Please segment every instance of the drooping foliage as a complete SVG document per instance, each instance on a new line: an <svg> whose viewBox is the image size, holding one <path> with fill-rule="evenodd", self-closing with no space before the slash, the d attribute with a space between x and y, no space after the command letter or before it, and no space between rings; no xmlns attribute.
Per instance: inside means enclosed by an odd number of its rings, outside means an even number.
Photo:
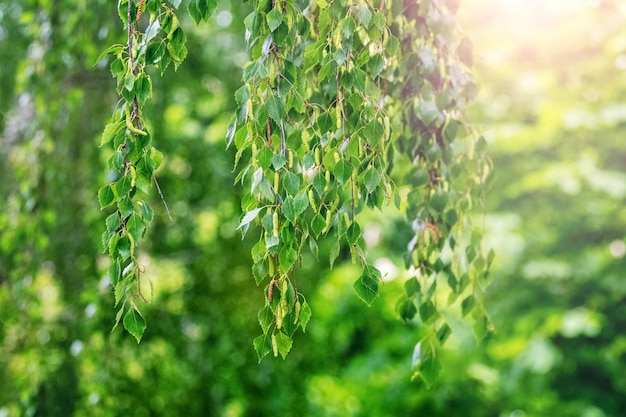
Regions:
<svg viewBox="0 0 626 417"><path fill-rule="evenodd" d="M297 267L305 249L317 256L317 239L329 235L334 242L328 260L332 266L343 250L363 271L354 284L355 293L369 306L377 298L382 274L368 261L359 214L365 209L384 210L392 204L403 212L414 235L405 256L405 266L413 271L398 307L401 318L411 320L415 315L434 330L420 342L419 370L428 381L438 373L435 348L447 338L451 330L439 312L461 297L462 315L473 314L476 334L480 340L491 327L479 297L493 253L486 259L482 254L480 230L473 227L467 211L481 200L480 190L491 170L484 143L464 120L463 108L476 91L469 69L472 59L469 39L460 37L453 19L455 2L402 2L319 1L312 3L262 0L252 4L253 10L245 19L245 37L251 60L243 67L243 84L235 94L238 109L226 135L227 146L235 145L236 183L243 187L241 231L245 235L252 224L259 224L259 239L252 249L253 275L258 285L263 285L266 303L257 316L263 332L253 343L260 358L271 352L284 358L291 349L293 333L300 327L304 331L312 313L304 294L298 290ZM114 204L115 211L107 217L103 246L112 259L108 277L115 287L116 304L121 303L117 318L139 341L146 325L136 301L145 300L140 281L145 268L135 259L136 247L153 217L153 211L140 195L148 192L162 156L152 145L141 111L152 92L152 81L146 70L151 64L164 71L172 61L176 69L188 53L176 13L180 2L147 1L119 1L118 12L127 30L127 44L110 46L104 53L111 56L110 68L117 81L121 101L102 137L102 146L112 141L115 152L107 164L117 175L113 183L101 188L98 195L102 209ZM197 23L210 17L216 4L202 0L190 2L188 11ZM445 281L448 289L436 290Z"/></svg>

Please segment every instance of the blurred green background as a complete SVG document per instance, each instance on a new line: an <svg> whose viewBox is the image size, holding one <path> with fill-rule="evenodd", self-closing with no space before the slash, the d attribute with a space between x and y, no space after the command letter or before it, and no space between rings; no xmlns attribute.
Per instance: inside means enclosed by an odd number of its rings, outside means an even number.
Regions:
<svg viewBox="0 0 626 417"><path fill-rule="evenodd" d="M141 345L120 329L110 334L115 314L112 291L105 274L107 258L101 254L99 240L105 224L94 193L106 180L107 151L98 149L99 136L116 103L115 84L104 64L93 65L102 49L125 38L113 3L105 0L0 0L0 353L0 416L308 416L621 417L626 409L626 90L626 4L619 0L495 0L463 0L457 20L474 42L476 74L482 90L467 116L485 133L496 168L484 206L475 212L497 254L485 302L497 330L477 347L467 325L453 322L454 331L443 352L444 373L432 389L410 379L411 354L421 332L417 324L402 324L394 308L403 284L401 256L408 238L400 217L373 215L366 231L372 261L389 274L378 300L369 309L353 294L352 283L359 273L349 263L330 269L307 256L298 274L298 284L314 312L306 334L298 334L288 360L267 358L259 365L251 341L260 331L256 318L264 297L251 276L249 255L253 232L244 241L235 230L240 217L239 191L233 184L232 151L225 151L224 135L235 104L233 98L245 61L243 17L249 12L245 3L222 1L210 24L195 28L189 19L182 22L188 36L190 54L178 71L154 77L154 96L145 109L156 146L167 156L157 176L175 221L170 223L156 192L152 197L157 217L143 244L142 261L154 286L154 301L143 309L149 325ZM332 242L320 242L321 260Z"/></svg>

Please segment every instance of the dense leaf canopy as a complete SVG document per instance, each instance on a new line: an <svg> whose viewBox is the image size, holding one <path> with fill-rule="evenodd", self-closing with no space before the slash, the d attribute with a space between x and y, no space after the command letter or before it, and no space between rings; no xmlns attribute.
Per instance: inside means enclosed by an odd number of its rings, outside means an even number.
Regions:
<svg viewBox="0 0 626 417"><path fill-rule="evenodd" d="M626 39L622 22L626 12L620 2L461 2L456 18L473 41L480 94L467 115L441 110L447 105L421 86L403 84L412 62L391 59L422 35L400 21L382 23L369 1L349 12L322 0L314 3L341 27L290 21L271 4L191 1L154 2L132 2L131 11L105 0L0 2L0 238L0 416L292 415L325 416L620 416L626 406L624 310L626 147L623 142ZM474 129L466 120L484 124L485 139L476 142L476 156L488 151L496 169L485 195L473 196L470 208L457 193L459 182L441 188L430 173L446 156L441 147L426 147L416 166L412 139L440 126L443 141ZM449 242L464 209L496 250L491 272L476 281L476 298L460 291L464 269L445 269ZM468 87L469 43L457 37L459 72L441 71L441 86L453 81ZM416 59L431 86L438 86L432 47L422 49ZM369 48L367 58L346 51L346 44L357 50L387 26L391 29L382 49ZM422 94L410 108L391 100L380 106L362 99L379 92L406 99ZM360 146L342 148L346 126L357 126ZM127 53L129 12L134 21L136 55ZM391 137L398 142L392 170L383 169L391 158L383 149ZM496 330L477 345L490 323L479 320L484 309L491 314ZM439 275L430 282L415 271L430 262ZM493 259L463 248L464 258L479 265ZM415 242L415 234L436 250L431 260ZM440 4L436 1L386 2L393 17L393 5ZM425 200L430 222L415 226ZM334 82L342 67L353 75L343 84ZM480 238L469 233L459 235L459 247ZM299 47L291 27L313 42ZM451 21L441 20L430 29L445 33ZM274 350L287 360L257 357ZM284 330L294 320L305 332ZM151 179L154 172L169 212ZM129 72L129 56L143 66ZM113 326L117 321L141 341ZM114 276L127 286L114 291ZM422 361L421 378L410 379ZM252 346L260 330L268 336ZM458 121L457 132L451 128L450 114ZM305 4L283 2L303 11ZM119 153L121 144L137 147Z"/></svg>

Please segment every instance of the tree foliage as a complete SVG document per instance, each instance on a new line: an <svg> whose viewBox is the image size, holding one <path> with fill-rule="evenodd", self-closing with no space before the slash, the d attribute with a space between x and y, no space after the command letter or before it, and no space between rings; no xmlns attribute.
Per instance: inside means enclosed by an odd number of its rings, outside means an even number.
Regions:
<svg viewBox="0 0 626 417"><path fill-rule="evenodd" d="M260 359L270 352L285 357L292 347L292 337L297 328L305 329L312 313L304 294L298 290L295 270L305 247L317 255L317 239L328 234L335 242L328 255L331 267L344 247L349 251L353 263L361 264L362 272L354 284L355 293L369 306L377 298L381 274L367 259L362 224L357 217L364 207L381 209L390 200L405 213L414 233L404 260L415 272L398 307L402 319L410 320L416 315L434 331L419 343L423 356L414 362L426 381L432 381L437 371L435 347L446 340L451 330L438 311L462 297L462 316L473 313L477 338L482 339L491 326L479 297L493 255L483 258L480 232L472 228L467 210L481 198L477 190L491 171L484 144L465 124L461 110L476 89L468 70L472 63L468 38L459 39L452 16L457 6L437 2L372 4L342 1L306 3L255 1L252 12L245 18L246 40L251 59L243 68L243 85L234 93L238 108L227 134L227 146L236 145L235 168L239 171L235 181L246 189L241 202L244 214L238 227L244 235L257 220L262 227L260 239L252 249L253 273L256 283L265 285L266 303L257 316L263 332L253 343ZM146 298L141 291L141 275L146 269L136 260L136 245L154 216L151 207L136 194L147 192L163 156L151 144L151 136L145 128L141 109L152 93L152 82L146 68L153 64L163 72L172 61L176 69L187 55L186 37L176 15L177 3L119 1L118 12L127 29L127 44L110 46L104 53L112 56L110 67L122 99L102 137L101 145L113 142L115 152L107 165L120 176L97 192L102 209L114 204L117 210L108 216L102 242L111 259L109 278L115 288L115 304L121 304L116 319L139 341L147 325L135 301ZM196 23L209 18L216 6L206 1L193 1L188 10ZM438 302L436 286L445 277L450 293L447 303ZM144 31L138 30L141 16L150 15Z"/></svg>
<svg viewBox="0 0 626 417"><path fill-rule="evenodd" d="M197 27L188 12L190 2L181 2L175 10L186 36L187 57L176 71L147 66L153 93L142 107L143 127L165 157L155 174L173 218L172 224L156 188L133 195L149 204L155 214L135 252L149 305L135 300L148 324L140 344L119 329L111 334L117 309L107 270L111 263L100 242L106 218L116 207L100 210L96 191L120 177L106 165L115 152L112 142L97 148L120 98L108 67L115 54L94 64L107 46L127 44L127 31L114 4L106 0L0 1L0 179L0 416L224 415L393 416L622 416L624 408L624 251L623 99L624 91L623 25L624 7L620 2L506 2L464 1L456 17L469 32L477 50L477 71L481 92L468 117L486 124L490 155L498 168L485 202L487 215L474 203L473 210L498 254L490 271L494 278L483 299L497 329L478 345L461 320L463 299L440 313L453 331L437 356L442 364L437 381L427 390L421 378L410 381L413 346L433 331L418 316L406 322L397 318L418 308L402 301L407 289L415 291L412 272L395 271L414 233L402 211L385 202L382 211L362 209L356 218L367 246L366 259L380 271L379 296L367 309L352 288L363 269L343 244L331 271L328 260L335 242L334 229L316 239L319 261L305 248L292 275L313 312L304 332L295 332L288 360L259 360L250 340L259 332L255 318L266 303L267 292L255 285L250 252L264 231L260 217L251 222L244 241L236 229L245 215L240 204L249 187L234 184L235 145L224 151L224 137L237 111L236 91L242 86L242 67L251 59L246 47L244 19L254 10L251 4L221 2L208 22ZM411 169L410 161L396 152L390 177L398 183ZM439 308L447 302L446 278L442 273L434 302ZM144 8L136 36L145 33L150 16ZM410 188L398 186L402 210ZM251 148L241 155L239 169L251 160ZM393 135L398 135L400 125L392 118Z"/></svg>

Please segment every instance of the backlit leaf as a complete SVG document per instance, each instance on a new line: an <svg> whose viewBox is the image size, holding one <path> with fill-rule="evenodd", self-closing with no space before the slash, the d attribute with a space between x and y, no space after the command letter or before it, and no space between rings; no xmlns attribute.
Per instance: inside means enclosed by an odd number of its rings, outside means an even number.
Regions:
<svg viewBox="0 0 626 417"><path fill-rule="evenodd" d="M103 146L112 140L115 136L125 125L125 121L122 121L117 122L113 122L106 125L103 133L101 139L99 146Z"/></svg>
<svg viewBox="0 0 626 417"><path fill-rule="evenodd" d="M293 342L291 338L282 332L278 332L276 335L276 341L279 353L284 360L291 349Z"/></svg>
<svg viewBox="0 0 626 417"><path fill-rule="evenodd" d="M380 280L380 272L372 266L366 265L361 276L354 283L353 287L357 295L358 295L369 307L378 296L378 287Z"/></svg>
<svg viewBox="0 0 626 417"><path fill-rule="evenodd" d="M259 362L269 353L272 351L272 346L270 336L265 334L259 336L253 340L253 345L256 351L258 356Z"/></svg>
<svg viewBox="0 0 626 417"><path fill-rule="evenodd" d="M134 336L138 344L141 339L146 328L146 324L145 320L141 314L137 309L133 307L128 310L124 317L123 322L124 328L130 333Z"/></svg>

